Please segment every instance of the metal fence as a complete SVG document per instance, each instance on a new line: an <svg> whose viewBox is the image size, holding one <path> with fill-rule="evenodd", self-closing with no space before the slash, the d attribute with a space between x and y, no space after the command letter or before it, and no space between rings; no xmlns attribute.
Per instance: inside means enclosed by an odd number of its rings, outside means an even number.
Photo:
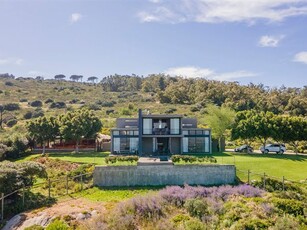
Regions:
<svg viewBox="0 0 307 230"><path fill-rule="evenodd" d="M26 193L29 192L38 194L38 193L45 197L45 199L57 198L78 192L93 186L92 180L93 172L81 174L74 176L63 176L56 179L48 179L44 182L38 183L32 186L25 186L12 192L8 194L1 193L0 200L1 204L1 208L0 219L2 221L6 214L6 210L7 206L11 204L11 199L10 199L13 195L17 196L18 195L21 199L21 203L22 211L26 211L26 204L27 202L26 197ZM62 185L62 188L60 189L57 188L57 185Z"/></svg>

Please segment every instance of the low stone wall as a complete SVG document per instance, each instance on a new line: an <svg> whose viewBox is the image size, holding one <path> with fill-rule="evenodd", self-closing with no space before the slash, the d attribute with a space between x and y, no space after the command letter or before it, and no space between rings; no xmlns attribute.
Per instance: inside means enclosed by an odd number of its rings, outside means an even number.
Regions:
<svg viewBox="0 0 307 230"><path fill-rule="evenodd" d="M231 184L235 182L236 174L235 165L151 165L149 166L96 166L94 172L94 185L107 187L112 186L147 186L170 185L182 185L186 184L195 185L212 185Z"/></svg>

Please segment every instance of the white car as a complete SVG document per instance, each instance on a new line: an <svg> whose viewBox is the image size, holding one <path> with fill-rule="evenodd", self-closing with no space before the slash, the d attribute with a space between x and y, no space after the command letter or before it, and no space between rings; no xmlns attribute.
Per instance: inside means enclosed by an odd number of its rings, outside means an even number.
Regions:
<svg viewBox="0 0 307 230"><path fill-rule="evenodd" d="M276 152L278 154L284 154L282 153L286 152L286 148L284 144L269 144L264 147L262 146L260 147L260 151L264 154L266 154L270 152Z"/></svg>

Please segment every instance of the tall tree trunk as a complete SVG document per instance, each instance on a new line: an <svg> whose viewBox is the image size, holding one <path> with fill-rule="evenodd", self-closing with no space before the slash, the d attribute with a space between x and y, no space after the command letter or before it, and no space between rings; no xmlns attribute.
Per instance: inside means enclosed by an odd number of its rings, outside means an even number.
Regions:
<svg viewBox="0 0 307 230"><path fill-rule="evenodd" d="M43 151L42 155L45 155L45 141L43 141Z"/></svg>
<svg viewBox="0 0 307 230"><path fill-rule="evenodd" d="M222 137L219 137L218 142L218 147L219 145L218 152L222 152Z"/></svg>
<svg viewBox="0 0 307 230"><path fill-rule="evenodd" d="M76 143L76 153L79 153L79 140L77 140Z"/></svg>

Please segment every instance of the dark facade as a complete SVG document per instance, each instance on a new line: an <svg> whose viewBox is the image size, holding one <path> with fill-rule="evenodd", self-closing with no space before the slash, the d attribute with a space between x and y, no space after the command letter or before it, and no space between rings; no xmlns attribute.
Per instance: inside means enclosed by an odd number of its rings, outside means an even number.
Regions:
<svg viewBox="0 0 307 230"><path fill-rule="evenodd" d="M140 109L138 118L117 118L117 127L112 129L111 134L111 141L112 139L111 150L111 154L136 154L144 156L148 155L167 155L174 154L197 153L201 154L205 153L209 154L212 153L211 146L211 129L205 129L197 128L197 120L194 118L185 118L181 115L171 115L143 114Z"/></svg>

